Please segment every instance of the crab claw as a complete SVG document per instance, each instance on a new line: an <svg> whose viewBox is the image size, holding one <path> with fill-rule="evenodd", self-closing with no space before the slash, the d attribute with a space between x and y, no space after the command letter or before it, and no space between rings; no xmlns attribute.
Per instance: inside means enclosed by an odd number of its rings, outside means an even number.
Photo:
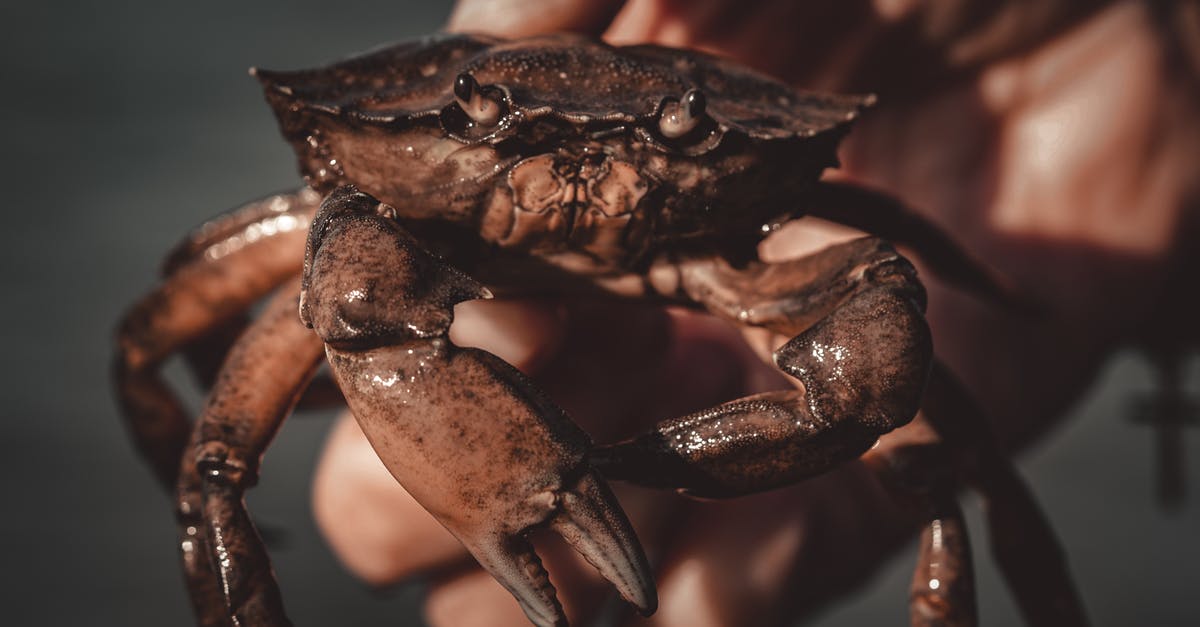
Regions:
<svg viewBox="0 0 1200 627"><path fill-rule="evenodd" d="M614 584L622 596L648 615L657 607L656 592L644 554L619 504L585 459L592 445L587 435L515 368L486 351L455 346L446 338L455 302L486 295L477 283L420 248L377 200L346 187L328 197L311 229L302 299L302 319L324 338L330 366L360 426L392 475L469 549L483 567L512 593L535 625L563 625L567 622L546 572L526 536L531 530L545 526L557 532Z"/></svg>
<svg viewBox="0 0 1200 627"><path fill-rule="evenodd" d="M657 605L656 591L637 540L611 493L597 477L588 470L575 487L553 493L555 511L546 523L614 585L620 595L646 615L653 613ZM519 533L500 534L498 538L486 533L482 542L461 538L468 549L481 565L515 597L530 620L536 625L566 625L566 620L547 574L531 544L523 537L528 528Z"/></svg>

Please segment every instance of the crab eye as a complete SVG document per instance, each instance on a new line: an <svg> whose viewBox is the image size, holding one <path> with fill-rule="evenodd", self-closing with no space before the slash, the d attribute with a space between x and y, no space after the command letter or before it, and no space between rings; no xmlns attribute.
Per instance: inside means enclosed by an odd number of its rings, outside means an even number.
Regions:
<svg viewBox="0 0 1200 627"><path fill-rule="evenodd" d="M468 73L462 73L457 76L454 86L454 93L457 104L476 124L486 127L490 127L497 124L501 116L503 107L501 103L487 95L472 75Z"/></svg>
<svg viewBox="0 0 1200 627"><path fill-rule="evenodd" d="M700 90L694 88L689 90L676 102L667 103L663 108L659 121L659 130L664 137L671 139L675 139L686 135L696 128L704 117L706 108L706 98Z"/></svg>

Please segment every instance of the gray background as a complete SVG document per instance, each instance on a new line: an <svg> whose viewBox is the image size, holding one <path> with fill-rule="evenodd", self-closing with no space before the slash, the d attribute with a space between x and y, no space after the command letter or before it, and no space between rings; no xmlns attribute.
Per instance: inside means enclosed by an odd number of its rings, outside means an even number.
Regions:
<svg viewBox="0 0 1200 627"><path fill-rule="evenodd" d="M3 448L0 583L6 625L177 625L190 620L176 562L170 508L132 452L111 400L107 378L111 330L121 310L154 282L157 259L189 226L240 201L296 185L295 164L246 69L250 64L283 68L309 66L384 42L435 30L449 10L442 2L304 2L106 3L78 6L52 2L0 7L3 141L0 170L7 199L0 229L4 300L0 313L7 356L3 376ZM1062 538L1088 608L1097 625L1196 625L1200 602L1200 454L1188 466L1191 502L1175 516L1162 515L1152 504L1151 433L1120 418L1131 395L1154 384L1145 363L1132 354L1116 356L1065 425L1020 460ZM300 625L418 624L417 584L372 593L343 572L315 533L308 506L309 480L328 419L311 417L290 422L271 450L263 482L250 499L259 518L286 531L286 543L273 554L292 615ZM890 562L860 593L812 620L819 625L901 624L912 549ZM990 625L1017 624L1016 616L987 555L979 555L981 614ZM1193 360L1187 379L1193 395L1200 395L1200 365ZM1200 440L1191 430L1185 446L1200 453ZM979 538L980 518L972 505L971 522Z"/></svg>

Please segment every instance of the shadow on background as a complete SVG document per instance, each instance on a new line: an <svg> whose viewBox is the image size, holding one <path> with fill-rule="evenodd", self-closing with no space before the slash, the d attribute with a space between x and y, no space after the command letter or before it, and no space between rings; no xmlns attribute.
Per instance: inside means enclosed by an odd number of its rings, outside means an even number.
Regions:
<svg viewBox="0 0 1200 627"><path fill-rule="evenodd" d="M449 11L444 2L300 2L174 4L139 2L84 7L52 2L0 9L8 33L2 40L4 146L2 170L7 194L0 261L7 290L1 312L8 358L4 367L4 469L0 481L6 499L0 530L6 542L2 586L7 625L182 625L191 621L176 561L171 507L134 454L114 408L107 377L112 327L122 309L155 282L157 261L187 228L241 201L297 185L296 165L246 67L293 68L313 65L379 44L436 30ZM1122 418L1135 392L1153 388L1150 370L1137 357L1123 354L1112 361L1065 426L1025 455L1022 464L1063 540L1089 610L1097 625L1180 625L1197 615L1196 587L1200 573L1200 454L1187 465L1191 502L1171 517L1153 507L1153 434ZM329 420L306 415L290 421L267 455L262 482L251 496L252 509L266 525L284 530L287 542L272 554L292 616L299 625L420 624L417 585L376 595L344 573L316 533L308 506L311 472ZM814 620L819 625L896 624L903 616L913 552L895 558L859 598L846 600ZM979 549L980 610L989 625L1017 624L1016 613L985 551ZM1200 365L1193 360L1185 380L1193 395L1200 395ZM981 540L981 517L970 506L972 531ZM1184 447L1200 453L1200 439L1191 431Z"/></svg>

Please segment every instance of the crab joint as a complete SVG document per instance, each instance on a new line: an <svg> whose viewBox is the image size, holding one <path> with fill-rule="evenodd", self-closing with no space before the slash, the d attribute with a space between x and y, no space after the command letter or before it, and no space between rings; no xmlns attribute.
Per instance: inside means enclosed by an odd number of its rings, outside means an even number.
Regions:
<svg viewBox="0 0 1200 627"><path fill-rule="evenodd" d="M457 103L468 116L477 124L483 126L494 126L500 119L502 108L500 103L484 94L480 86L470 73L461 73L456 78L454 88L454 94Z"/></svg>
<svg viewBox="0 0 1200 627"><path fill-rule="evenodd" d="M662 135L670 139L675 139L683 136L694 130L704 116L706 108L706 98L700 90L694 88L687 91L678 102L667 103L663 108L659 122L659 129Z"/></svg>

